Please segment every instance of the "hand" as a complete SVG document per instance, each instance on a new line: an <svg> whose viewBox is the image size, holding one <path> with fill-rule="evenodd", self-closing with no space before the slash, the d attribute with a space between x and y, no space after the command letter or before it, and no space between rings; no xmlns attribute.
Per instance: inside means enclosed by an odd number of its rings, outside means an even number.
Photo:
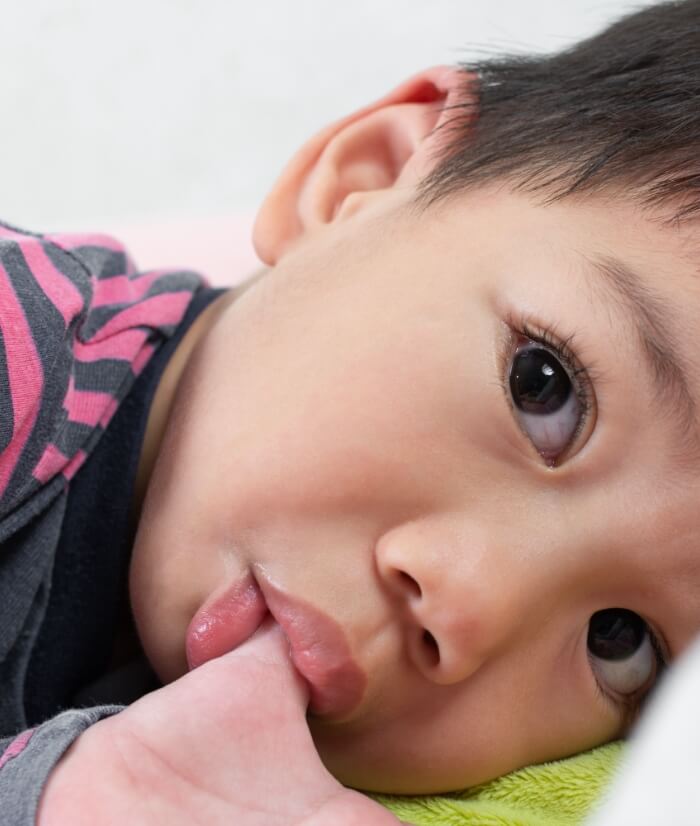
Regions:
<svg viewBox="0 0 700 826"><path fill-rule="evenodd" d="M399 822L390 812L358 792L343 787L324 767L316 751L306 723L307 687L289 660L288 645L279 627L269 617L254 636L237 650L206 663L163 688L144 696L119 714L96 723L78 738L53 770L40 801L36 826L115 826L127 823L137 826L281 826L398 826Z"/></svg>

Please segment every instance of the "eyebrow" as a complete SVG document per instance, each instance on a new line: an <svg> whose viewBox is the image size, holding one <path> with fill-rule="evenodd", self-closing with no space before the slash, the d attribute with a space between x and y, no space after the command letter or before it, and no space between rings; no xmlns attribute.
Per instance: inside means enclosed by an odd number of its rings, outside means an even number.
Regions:
<svg viewBox="0 0 700 826"><path fill-rule="evenodd" d="M658 411L669 420L675 429L679 446L686 454L684 458L693 462L697 473L697 462L700 458L700 444L696 401L690 389L689 372L673 331L682 329L681 321L669 302L649 285L645 278L612 255L591 257L584 254L584 259L590 266L585 269L586 275L592 274L596 277L587 279L594 292L603 287L608 298L612 298L620 314L632 323L643 359L655 391L653 401Z"/></svg>

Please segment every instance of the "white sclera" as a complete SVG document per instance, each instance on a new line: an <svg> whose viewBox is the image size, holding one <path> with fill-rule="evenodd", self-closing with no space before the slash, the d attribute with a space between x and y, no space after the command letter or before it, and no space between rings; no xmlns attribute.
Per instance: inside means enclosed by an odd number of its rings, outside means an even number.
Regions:
<svg viewBox="0 0 700 826"><path fill-rule="evenodd" d="M580 406L576 393L572 391L564 404L558 411L547 414L536 414L515 410L529 436L539 451L548 454L558 454L566 447L576 429L580 416Z"/></svg>
<svg viewBox="0 0 700 826"><path fill-rule="evenodd" d="M650 639L649 633L645 632L644 639L635 652L625 659L619 660L607 660L599 658L589 652L596 673L602 682L615 692L624 695L631 694L643 687L653 675L656 655Z"/></svg>

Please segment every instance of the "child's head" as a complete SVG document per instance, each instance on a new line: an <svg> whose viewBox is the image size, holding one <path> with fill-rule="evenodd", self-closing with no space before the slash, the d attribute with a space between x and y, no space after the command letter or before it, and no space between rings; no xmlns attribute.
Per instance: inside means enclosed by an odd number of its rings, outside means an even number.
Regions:
<svg viewBox="0 0 700 826"><path fill-rule="evenodd" d="M341 781L367 789L420 792L471 785L527 763L564 756L621 735L663 666L686 646L700 625L700 432L697 419L700 379L696 342L700 328L697 227L700 136L700 1L650 8L562 55L425 71L374 105L321 132L292 160L260 211L254 242L271 271L226 309L200 343L183 374L136 538L131 579L131 602L145 651L164 681L186 672L185 635L193 615L209 597L252 573L337 622L367 682L359 703L350 712L309 717L319 754Z"/></svg>

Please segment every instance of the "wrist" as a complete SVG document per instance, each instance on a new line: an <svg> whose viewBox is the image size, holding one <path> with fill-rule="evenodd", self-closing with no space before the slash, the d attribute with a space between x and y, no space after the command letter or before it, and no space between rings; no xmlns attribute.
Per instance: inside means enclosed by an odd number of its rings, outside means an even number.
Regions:
<svg viewBox="0 0 700 826"><path fill-rule="evenodd" d="M112 822L109 816L110 808L110 788L116 779L111 767L109 750L104 747L103 733L111 719L107 718L95 723L78 736L64 753L50 772L39 799L35 820L36 826L104 826Z"/></svg>

